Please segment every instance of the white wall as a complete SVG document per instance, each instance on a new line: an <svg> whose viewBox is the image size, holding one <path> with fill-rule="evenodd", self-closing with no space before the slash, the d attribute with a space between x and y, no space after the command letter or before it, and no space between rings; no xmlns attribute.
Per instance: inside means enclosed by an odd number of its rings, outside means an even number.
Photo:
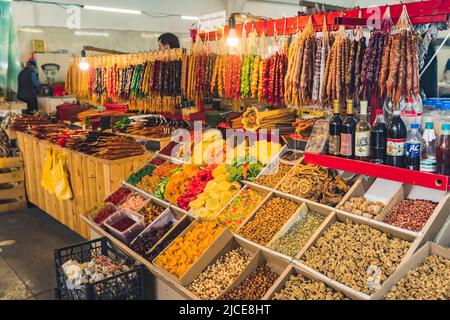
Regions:
<svg viewBox="0 0 450 320"><path fill-rule="evenodd" d="M46 49L48 52L64 50L68 50L70 55L74 54L79 55L83 46L88 45L97 47L125 52L135 52L157 50L157 38L160 33L150 32L123 31L111 30L94 30L109 33L109 37L87 36L75 36L74 31L64 28L46 27L32 28L43 32L41 33L36 33L20 31L21 28L18 29L18 36L20 52L20 61L25 63L32 52L32 40L44 40L46 44ZM189 43L190 39L188 34L178 34L183 47L187 47Z"/></svg>

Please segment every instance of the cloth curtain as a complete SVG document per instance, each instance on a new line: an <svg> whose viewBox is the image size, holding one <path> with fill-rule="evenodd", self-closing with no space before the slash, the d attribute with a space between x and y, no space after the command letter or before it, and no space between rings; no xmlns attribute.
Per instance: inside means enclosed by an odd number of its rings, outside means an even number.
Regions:
<svg viewBox="0 0 450 320"><path fill-rule="evenodd" d="M17 36L13 21L11 10L11 2L0 0L0 96L7 97L11 99L15 98L15 94L17 93L17 78L20 71L19 52Z"/></svg>

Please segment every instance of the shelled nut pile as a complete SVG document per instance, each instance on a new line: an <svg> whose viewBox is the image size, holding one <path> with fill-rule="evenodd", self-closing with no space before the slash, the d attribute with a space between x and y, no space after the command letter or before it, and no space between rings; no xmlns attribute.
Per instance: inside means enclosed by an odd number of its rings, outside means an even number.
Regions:
<svg viewBox="0 0 450 320"><path fill-rule="evenodd" d="M278 275L276 273L272 272L271 268L267 266L266 262L260 266L253 272L237 287L233 290L227 294L223 296L223 300L261 300L277 279Z"/></svg>
<svg viewBox="0 0 450 320"><path fill-rule="evenodd" d="M252 257L241 248L239 248L229 252L220 258L213 264L209 266L201 273L199 277L192 282L188 287L189 290L202 300L217 299L223 292L244 270L251 261Z"/></svg>
<svg viewBox="0 0 450 320"><path fill-rule="evenodd" d="M243 226L239 233L242 237L264 246L270 242L276 234L299 208L298 204L292 201L277 197L273 197L258 210L253 219Z"/></svg>
<svg viewBox="0 0 450 320"><path fill-rule="evenodd" d="M327 276L348 286L357 291L370 295L380 288L381 284L394 272L409 249L412 243L405 241L366 225L360 224L354 224L350 221L344 223L338 222L331 226L317 242L305 254L302 258L303 263Z"/></svg>
<svg viewBox="0 0 450 320"><path fill-rule="evenodd" d="M164 211L164 207L162 207L150 201L139 213L143 216L144 216L144 221L146 226L147 226L153 223Z"/></svg>
<svg viewBox="0 0 450 320"><path fill-rule="evenodd" d="M385 204L381 202L371 202L365 199L365 198L361 196L359 197L354 197L347 201L342 205L335 207L339 210L342 210L357 215L367 218L373 219L378 216L382 212L385 207Z"/></svg>
<svg viewBox="0 0 450 320"><path fill-rule="evenodd" d="M338 292L324 283L319 281L309 279L299 274L297 275L292 275L286 283L284 288L278 293L274 296L273 300L328 300L349 300L340 292Z"/></svg>
<svg viewBox="0 0 450 320"><path fill-rule="evenodd" d="M394 226L405 229L417 232L421 232L423 228L427 222L433 214L438 204L431 201L423 200L404 200L395 206L392 210L386 217L385 222Z"/></svg>
<svg viewBox="0 0 450 320"><path fill-rule="evenodd" d="M270 188L274 188L284 177L292 168L292 166L284 164L280 164L278 170L272 174L267 175L263 175L256 180L255 182L256 184Z"/></svg>
<svg viewBox="0 0 450 320"><path fill-rule="evenodd" d="M270 248L291 257L296 257L311 237L318 229L325 219L325 217L318 213L313 212L309 212L300 218L300 220L293 224L286 234L271 244Z"/></svg>
<svg viewBox="0 0 450 320"><path fill-rule="evenodd" d="M407 276L398 283L386 296L386 300L450 300L450 260L440 256L434 255L427 258L422 265L410 271Z"/></svg>

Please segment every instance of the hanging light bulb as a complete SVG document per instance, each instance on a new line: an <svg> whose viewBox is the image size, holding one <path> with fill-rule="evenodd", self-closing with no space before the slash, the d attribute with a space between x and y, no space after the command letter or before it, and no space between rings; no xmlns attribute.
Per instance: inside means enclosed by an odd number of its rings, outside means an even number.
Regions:
<svg viewBox="0 0 450 320"><path fill-rule="evenodd" d="M239 38L237 37L236 28L236 20L234 16L235 15L231 15L229 21L229 33L226 41L228 46L233 47L234 47L238 46L239 42Z"/></svg>
<svg viewBox="0 0 450 320"><path fill-rule="evenodd" d="M86 52L87 51L83 50L81 52L81 59L79 64L79 68L83 71L85 71L89 70L90 66L88 62L87 63Z"/></svg>

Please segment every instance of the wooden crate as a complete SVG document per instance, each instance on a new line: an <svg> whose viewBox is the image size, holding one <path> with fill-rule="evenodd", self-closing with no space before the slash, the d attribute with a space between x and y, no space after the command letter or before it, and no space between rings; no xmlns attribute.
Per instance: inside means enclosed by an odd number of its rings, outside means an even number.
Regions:
<svg viewBox="0 0 450 320"><path fill-rule="evenodd" d="M0 213L3 213L17 211L27 207L27 203L25 194L24 173L24 163L22 157L17 157L15 158L0 158Z"/></svg>
<svg viewBox="0 0 450 320"><path fill-rule="evenodd" d="M112 161L101 159L60 147L45 141L37 139L31 136L17 131L18 145L23 154L25 169L26 190L29 201L69 228L89 240L89 229L85 222L79 216L100 205L106 197L119 187L121 183L130 176L150 159L151 154L147 153L143 155ZM69 177L69 182L73 192L73 200L59 201L56 196L49 193L41 186L41 180L47 148L52 148L60 152L65 158L65 167Z"/></svg>

